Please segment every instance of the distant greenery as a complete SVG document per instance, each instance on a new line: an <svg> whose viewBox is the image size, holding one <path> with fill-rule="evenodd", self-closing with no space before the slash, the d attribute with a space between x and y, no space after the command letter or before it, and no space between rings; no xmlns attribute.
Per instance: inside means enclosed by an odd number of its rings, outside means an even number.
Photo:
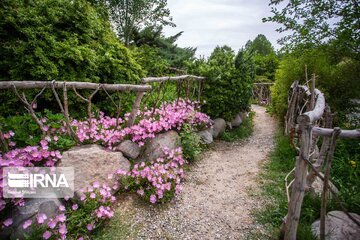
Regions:
<svg viewBox="0 0 360 240"><path fill-rule="evenodd" d="M207 60L203 59L199 59L189 66L191 73L206 77L204 84L203 99L207 102L203 107L204 111L213 118L221 117L227 120L232 120L233 117L242 110L247 110L249 106L249 102L252 94L252 85L254 78L253 67L251 59L244 50L240 50L236 57L233 50L227 46L218 47L214 49L211 55Z"/></svg>
<svg viewBox="0 0 360 240"><path fill-rule="evenodd" d="M250 40L246 43L245 48L252 58L254 63L255 69L255 82L273 82L275 79L275 73L279 63L279 58L276 53L270 41L263 34L259 34L254 40Z"/></svg>
<svg viewBox="0 0 360 240"><path fill-rule="evenodd" d="M255 112L250 112L249 117L243 120L240 126L232 129L226 129L224 133L220 136L220 139L225 140L223 141L231 142L248 138L253 132L254 123L253 125L253 119L255 115Z"/></svg>
<svg viewBox="0 0 360 240"><path fill-rule="evenodd" d="M275 84L272 88L272 107L275 114L282 120L284 115L286 114L288 93L290 87L294 80L299 80L301 84L305 84L305 65L307 65L309 76L314 72L316 75L316 87L323 91L325 95L327 103L330 105L333 112L338 112L336 119L338 125L346 123L345 114L352 111L352 106L349 100L358 98L360 91L359 77L360 65L360 61L352 59L332 51L335 46L328 45L315 49L309 50L300 54L295 53L284 56L281 61L278 69L276 73L276 77Z"/></svg>

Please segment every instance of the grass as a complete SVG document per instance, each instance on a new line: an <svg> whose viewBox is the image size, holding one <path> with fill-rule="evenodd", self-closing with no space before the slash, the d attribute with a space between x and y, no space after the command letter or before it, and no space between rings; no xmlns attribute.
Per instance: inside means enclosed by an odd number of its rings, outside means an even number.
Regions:
<svg viewBox="0 0 360 240"><path fill-rule="evenodd" d="M252 134L253 130L253 119L255 115L255 112L250 112L249 115L249 117L245 119L239 127L231 129L226 129L226 130L220 137L220 139L229 142L231 142L248 138Z"/></svg>
<svg viewBox="0 0 360 240"><path fill-rule="evenodd" d="M109 240L134 239L137 233L137 231L132 229L131 224L131 216L127 215L129 214L124 212L117 207L115 211L114 217L101 229L99 229L91 239L102 240Z"/></svg>

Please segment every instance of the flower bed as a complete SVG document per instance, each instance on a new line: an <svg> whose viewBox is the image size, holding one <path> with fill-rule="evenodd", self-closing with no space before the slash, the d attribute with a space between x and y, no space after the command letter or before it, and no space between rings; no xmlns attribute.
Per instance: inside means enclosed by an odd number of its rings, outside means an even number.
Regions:
<svg viewBox="0 0 360 240"><path fill-rule="evenodd" d="M210 125L210 117L200 112L200 106L198 102L185 101L181 99L172 103L166 103L156 109L147 109L143 112L138 112L136 124L130 127L124 127L128 114L119 119L108 117L101 113L98 118L91 119L91 124L87 121L73 120L71 124L79 140L83 144L94 143L102 145L112 149L123 140L129 139L142 147L147 139L154 138L156 134L171 130L181 130L184 125L190 125L195 129L200 129ZM55 239L69 237L81 239L100 226L104 222L114 214L110 204L115 201L115 197L110 194L110 189L106 186L101 186L97 183L88 188L80 198L79 204L68 199L60 210L60 214L53 219L42 213L38 213L36 222L30 219L22 223L22 229L32 228L37 238L41 235L43 239ZM126 176L125 187L136 192L152 204L165 202L173 198L181 189L181 181L184 176L184 162L181 149L171 150L164 148L163 156L153 161L134 165L131 171L126 172L118 170L116 176ZM47 125L47 119L42 119L47 133L36 146L27 146L23 148L15 148L16 143L11 140L16 133L11 131L4 134L4 138L12 149L6 153L0 154L0 167L9 167L55 166L62 156L59 150L65 140L70 138L66 133L65 123L60 123L58 128ZM13 207L15 205L25 205L24 199L6 199L0 198L0 212ZM12 227L13 222L12 218L0 220L0 229ZM3 178L1 174L0 178L1 182Z"/></svg>

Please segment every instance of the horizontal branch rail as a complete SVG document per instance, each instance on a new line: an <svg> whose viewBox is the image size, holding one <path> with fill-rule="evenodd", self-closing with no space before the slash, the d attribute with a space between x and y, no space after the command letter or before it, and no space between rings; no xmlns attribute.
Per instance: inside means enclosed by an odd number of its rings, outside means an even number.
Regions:
<svg viewBox="0 0 360 240"><path fill-rule="evenodd" d="M342 138L347 138L356 139L360 139L360 129L357 129L353 130L341 130L341 132L339 136L337 137ZM324 136L328 137L333 135L332 134L334 131L334 129L317 127L313 127L315 128L312 128L312 134L316 136Z"/></svg>
<svg viewBox="0 0 360 240"><path fill-rule="evenodd" d="M322 92L317 89L315 89L315 94L317 97L315 106L313 110L305 113L301 115L297 118L299 124L310 124L320 119L322 116L324 112L325 108L325 98Z"/></svg>
<svg viewBox="0 0 360 240"><path fill-rule="evenodd" d="M205 78L206 77L201 77L193 75L183 75L179 76L175 76L159 77L150 77L142 78L142 83L160 82L169 81L176 81L188 79L199 80L204 80Z"/></svg>
<svg viewBox="0 0 360 240"><path fill-rule="evenodd" d="M147 85L120 84L106 84L86 82L77 82L55 81L0 81L0 89L11 89L15 87L19 89L24 89L47 88L52 88L53 85L54 88L61 89L64 87L64 83L68 87L72 88L81 89L85 89L94 90L99 89L99 87L108 91L124 91L145 92L151 90L151 86Z"/></svg>
<svg viewBox="0 0 360 240"><path fill-rule="evenodd" d="M274 83L252 83L255 85L274 85Z"/></svg>

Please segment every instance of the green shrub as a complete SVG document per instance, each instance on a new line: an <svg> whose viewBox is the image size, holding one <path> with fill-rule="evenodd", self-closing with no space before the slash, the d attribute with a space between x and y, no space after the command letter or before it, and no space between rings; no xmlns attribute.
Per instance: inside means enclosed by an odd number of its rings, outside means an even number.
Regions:
<svg viewBox="0 0 360 240"><path fill-rule="evenodd" d="M251 70L252 64L246 56L245 52L241 50L236 57L233 50L227 46L219 47L218 45L214 50L208 60L202 59L196 61L190 68L190 72L206 77L204 84L204 90L202 96L206 103L203 107L203 111L214 119L220 117L230 121L239 112L248 108L250 99L252 94L252 84L254 77Z"/></svg>
<svg viewBox="0 0 360 240"><path fill-rule="evenodd" d="M197 158L202 151L203 149L203 145L200 136L195 133L193 127L190 126L192 125L186 124L180 133L181 142L183 153L184 158L190 162L197 160Z"/></svg>
<svg viewBox="0 0 360 240"><path fill-rule="evenodd" d="M2 18L0 25L0 37L1 41L0 48L1 55L0 62L0 80L31 80L48 81L53 80L98 82L103 83L137 83L143 75L142 69L135 61L131 52L117 38L111 29L106 12L100 7L94 7L89 1L81 0L70 1L64 0L49 0L29 1L5 0L0 2L0 14ZM16 99L11 91L0 94L0 115L7 115L19 112ZM83 105L81 100L72 97L73 93L69 91L69 101L75 101L75 105ZM51 94L40 97L39 101L49 100L55 102ZM54 107L50 110L58 109L57 105L50 105L46 108ZM34 91L25 91L33 95Z"/></svg>
<svg viewBox="0 0 360 240"><path fill-rule="evenodd" d="M301 84L305 84L305 65L307 65L309 77L310 78L312 73L316 73L316 87L322 91L325 95L326 101L330 106L333 112L338 112L335 122L338 126L345 122L345 114L351 111L350 99L358 98L360 91L359 76L360 66L360 62L354 59L350 59L345 57L337 56L331 52L331 46L310 50L299 55L295 53L283 57L281 61L275 77L275 85L271 88L272 94L272 111L278 116L281 121L286 113L288 104L287 102L289 89L292 83L297 79Z"/></svg>

